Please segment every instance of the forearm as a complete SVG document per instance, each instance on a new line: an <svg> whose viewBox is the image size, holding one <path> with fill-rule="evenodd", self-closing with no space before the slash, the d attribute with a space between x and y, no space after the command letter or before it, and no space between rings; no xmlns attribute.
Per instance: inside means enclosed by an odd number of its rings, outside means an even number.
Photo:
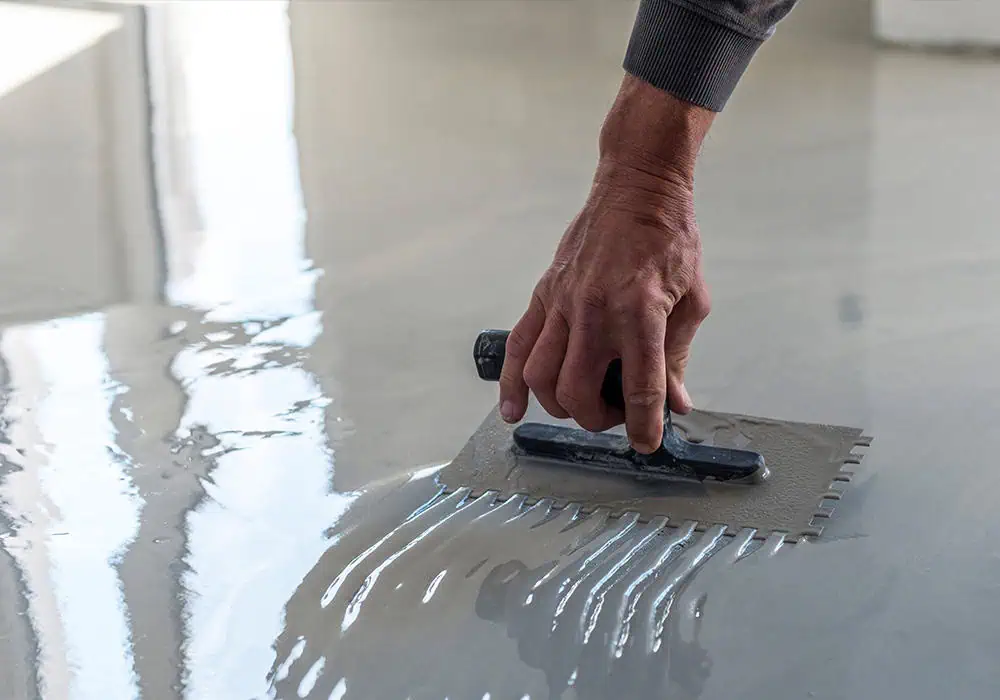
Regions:
<svg viewBox="0 0 1000 700"><path fill-rule="evenodd" d="M633 222L644 222L654 227L676 232L681 228L697 231L693 220L688 221L697 156L714 118L714 112L681 100L627 73L601 130L599 142L599 159L588 201L591 206L607 213L612 211L627 213Z"/></svg>
<svg viewBox="0 0 1000 700"><path fill-rule="evenodd" d="M677 98L627 73L600 132L598 180L606 180L626 171L632 179L644 179L646 189L656 188L656 179L666 181L661 184L669 188L678 185L690 186L698 153L715 116L714 112Z"/></svg>
<svg viewBox="0 0 1000 700"><path fill-rule="evenodd" d="M757 50L773 33L777 24L790 12L798 0L641 0L633 31L625 54L624 67L632 75L682 100L715 112L722 110Z"/></svg>
<svg viewBox="0 0 1000 700"><path fill-rule="evenodd" d="M642 0L624 62L626 73L618 94L602 128L599 142L600 158L595 184L620 184L623 179L654 196L658 190L669 191L678 186L692 187L695 161L716 113L721 111L759 46L772 34L778 22L791 10L797 0Z"/></svg>

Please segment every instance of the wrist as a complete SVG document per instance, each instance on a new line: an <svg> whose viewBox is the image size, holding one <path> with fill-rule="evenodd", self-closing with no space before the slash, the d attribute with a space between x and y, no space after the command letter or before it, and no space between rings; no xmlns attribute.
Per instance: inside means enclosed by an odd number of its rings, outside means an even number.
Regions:
<svg viewBox="0 0 1000 700"><path fill-rule="evenodd" d="M606 179L625 172L631 178L638 177L652 181L661 180L690 188L693 183L695 164L701 147L716 113L679 99L627 73L600 132L598 174Z"/></svg>

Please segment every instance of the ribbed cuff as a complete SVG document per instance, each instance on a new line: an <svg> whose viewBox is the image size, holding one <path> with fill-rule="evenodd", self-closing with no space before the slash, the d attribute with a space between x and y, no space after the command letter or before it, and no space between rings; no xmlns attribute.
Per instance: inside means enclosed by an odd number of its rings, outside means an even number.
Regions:
<svg viewBox="0 0 1000 700"><path fill-rule="evenodd" d="M699 14L666 0L641 0L638 12L624 60L624 69L635 76L679 98L716 112L722 110L757 50L763 42L711 21Z"/></svg>

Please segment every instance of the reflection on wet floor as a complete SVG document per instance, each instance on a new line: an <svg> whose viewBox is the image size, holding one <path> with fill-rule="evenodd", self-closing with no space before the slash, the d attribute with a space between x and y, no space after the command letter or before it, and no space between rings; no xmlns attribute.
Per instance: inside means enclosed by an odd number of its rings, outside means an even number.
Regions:
<svg viewBox="0 0 1000 700"><path fill-rule="evenodd" d="M0 344L6 375L4 478L0 487L7 529L3 545L17 567L37 650L37 681L47 697L137 697L171 697L183 684L202 697L218 697L243 684L252 695L262 680L246 673L246 668L266 668L272 657L270 642L281 629L281 610L305 571L326 547L324 532L352 498L329 491L332 454L327 443L325 413L329 405L311 374L301 368L302 356L288 345L256 342L268 329L249 336L240 327L110 313L8 329ZM163 349L161 372L132 364L133 357L113 341L124 323L131 338L143 337ZM231 624L250 625L243 645L201 631ZM295 479L287 479L288 465L295 465Z"/></svg>
<svg viewBox="0 0 1000 700"><path fill-rule="evenodd" d="M583 514L576 508L553 509L544 501L528 507L519 496L500 502L491 494L472 499L467 492L443 494L435 478L440 468L430 468L417 475L375 485L359 494L330 532L331 544L288 603L284 630L278 639L268 698L388 697L433 698L529 697L592 700L611 697L730 698L735 683L746 685L748 697L774 697L791 662L813 646L830 650L849 643L849 630L860 620L885 608L894 578L877 565L868 568L870 586L826 598L820 582L858 550L839 543L784 543L778 536L756 541L750 529L728 537L718 528L696 533L694 523L640 522L633 516L609 519L606 512ZM798 621L758 644L735 645L736 626L751 621L765 630L778 610ZM824 616L832 607L845 606L840 615ZM770 574L776 570L784 577L777 586ZM404 520L390 515L409 511Z"/></svg>
<svg viewBox="0 0 1000 700"><path fill-rule="evenodd" d="M291 61L283 2L236 6L190 4L86 13L83 19L114 17L125 28L95 50L82 77L96 83L110 75L135 83L153 102L142 128L151 143L141 182L159 196L150 225L128 232L133 239L162 240L163 269L163 305L127 303L79 316L9 327L0 340L5 382L2 484L4 549L10 556L26 615L10 624L24 632L24 645L4 651L4 668L21 668L16 698L251 697L260 693L287 599L327 544L323 534L352 498L330 490L333 460L329 436L341 426L328 393L305 363L309 348L324 329L314 303L316 273L304 250L304 221L291 125ZM213 41L231 25L234 12L241 16L240 31L229 35L227 52L215 52ZM138 148L127 129L118 148ZM144 249L127 240L123 254L135 255ZM36 11L66 22L59 8ZM122 59L146 53L138 67Z"/></svg>
<svg viewBox="0 0 1000 700"><path fill-rule="evenodd" d="M760 58L705 149L701 215L716 311L700 335L691 388L705 408L862 426L878 435L878 449L843 502L823 544L785 546L688 531L687 523L620 520L438 493L434 470L412 471L454 456L493 404L496 388L477 381L469 361L470 343L481 326L509 327L588 182L596 128L620 75L620 55L635 3L518 0L361 3L190 2L88 4L88 9L0 2L0 568L0 686L4 700L335 698L738 698L995 697L998 610L995 511L998 377L988 370L999 350L995 221L997 66L992 62L877 53L860 35L866 3L807 3ZM41 25L52 30L7 63L5 50Z"/></svg>
<svg viewBox="0 0 1000 700"><path fill-rule="evenodd" d="M356 697L487 697L530 696L590 699L613 697L701 697L713 665L699 638L706 598L698 576L719 577L745 557L772 557L781 547L780 537L757 542L750 530L729 538L718 528L696 534L693 522L669 526L664 519L641 525L633 515L611 520L604 511L583 516L577 508L553 509L544 501L528 507L519 496L500 503L492 493L472 500L466 492L434 496L399 524L371 522L365 500L392 499L395 513L432 491L431 473L364 494L346 516L331 533L334 543L288 604L286 629L278 642L271 697L338 698L337 687ZM523 664L542 673L506 679L499 670L510 666L504 640L510 640ZM435 660L447 654L447 672ZM420 645L422 635L434 643Z"/></svg>

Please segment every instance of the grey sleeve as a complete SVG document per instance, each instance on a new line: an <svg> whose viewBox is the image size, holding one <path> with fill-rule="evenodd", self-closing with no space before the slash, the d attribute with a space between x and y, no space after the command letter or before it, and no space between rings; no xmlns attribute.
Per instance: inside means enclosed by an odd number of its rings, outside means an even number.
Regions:
<svg viewBox="0 0 1000 700"><path fill-rule="evenodd" d="M772 35L776 26L791 10L798 0L641 0L624 61L626 71L679 98L714 111L721 111L760 45Z"/></svg>

